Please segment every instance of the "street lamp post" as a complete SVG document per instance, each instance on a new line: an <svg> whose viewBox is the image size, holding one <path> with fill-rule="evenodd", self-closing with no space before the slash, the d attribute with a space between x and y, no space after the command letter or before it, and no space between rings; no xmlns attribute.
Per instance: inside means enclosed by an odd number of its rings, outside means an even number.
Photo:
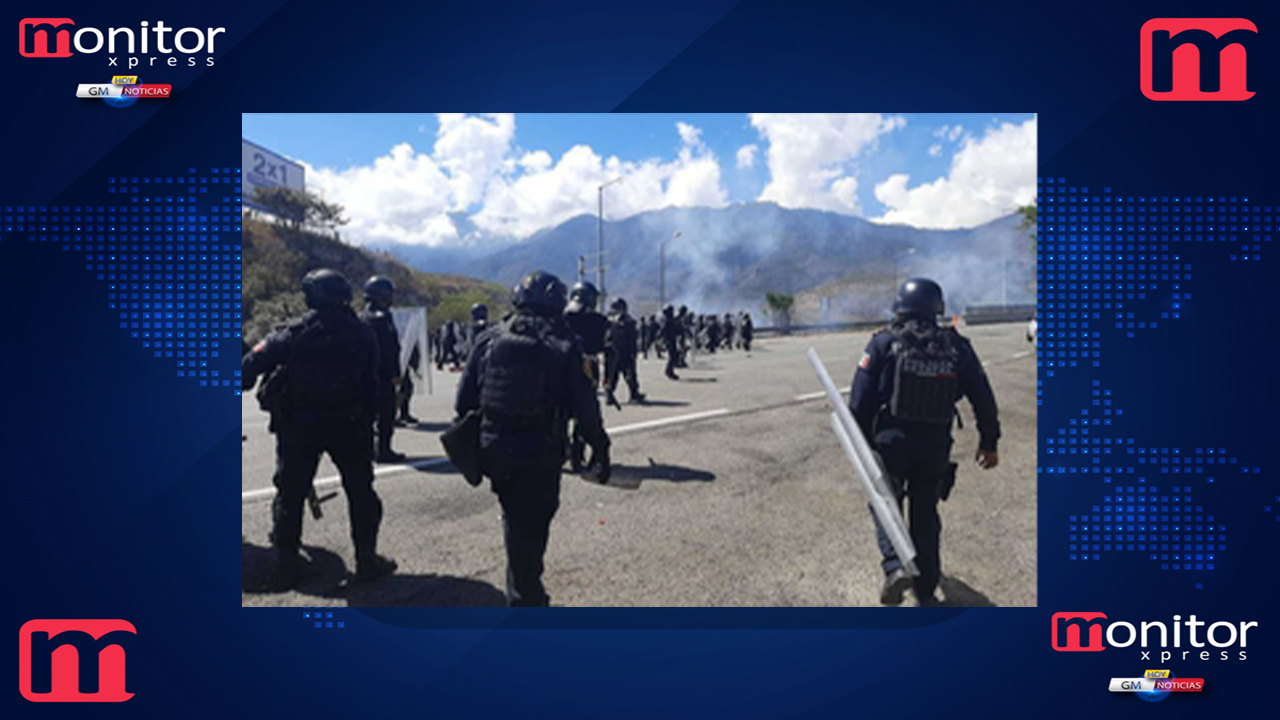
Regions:
<svg viewBox="0 0 1280 720"><path fill-rule="evenodd" d="M894 263L893 286L895 290L899 287L899 283L898 279L899 273L899 260L915 252L915 247L909 247L901 252L895 252L893 256Z"/></svg>
<svg viewBox="0 0 1280 720"><path fill-rule="evenodd" d="M663 241L660 245L660 296L659 311L666 306L665 281L665 250L667 241ZM679 238L683 233L679 230L673 231L672 240Z"/></svg>
<svg viewBox="0 0 1280 720"><path fill-rule="evenodd" d="M603 225L603 190L608 187L622 180L620 176L598 186L598 238L596 264L597 282L601 307L606 307L605 265L604 258Z"/></svg>
<svg viewBox="0 0 1280 720"><path fill-rule="evenodd" d="M1008 261L1006 258L1003 262L1002 287L1002 304L1003 308L1007 309L1008 305Z"/></svg>

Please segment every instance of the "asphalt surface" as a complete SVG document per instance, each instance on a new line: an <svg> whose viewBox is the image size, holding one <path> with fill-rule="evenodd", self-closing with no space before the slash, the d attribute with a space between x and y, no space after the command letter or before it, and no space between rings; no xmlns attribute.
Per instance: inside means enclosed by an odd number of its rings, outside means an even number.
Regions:
<svg viewBox="0 0 1280 720"><path fill-rule="evenodd" d="M814 346L839 386L846 391L869 333L840 333L759 340L750 355L738 351L696 357L677 383L664 378L660 359L640 360L641 384L651 403L625 406L603 410L613 438L614 476L606 487L566 474L546 560L545 583L555 606L877 606L882 573L863 492L830 427L828 406L805 355ZM422 424L397 430L393 443L414 466L378 465L376 487L386 507L378 550L400 563L396 575L354 586L345 579L354 566L344 497L327 502L322 520L305 519L303 543L310 560L307 575L296 591L271 592L268 585L273 554L268 545L274 442L250 392L243 399L243 604L247 606L369 605L373 606L501 605L505 571L498 503L486 485L472 489L444 458L437 436L451 418L457 374L432 370L433 393L415 396L411 410ZM1035 356L1020 323L965 328L987 369L999 403L1003 428L999 468L983 472L973 460L977 439L970 407L962 402L965 429L957 429L953 456L962 466L952 499L942 504L943 604L962 606L1034 606L1036 602ZM317 475L321 494L339 489L335 470L326 457Z"/></svg>

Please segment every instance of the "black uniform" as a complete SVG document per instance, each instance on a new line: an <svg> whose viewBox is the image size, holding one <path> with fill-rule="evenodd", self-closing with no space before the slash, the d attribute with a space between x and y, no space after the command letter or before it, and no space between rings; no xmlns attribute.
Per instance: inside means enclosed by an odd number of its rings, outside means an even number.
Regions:
<svg viewBox="0 0 1280 720"><path fill-rule="evenodd" d="M660 327L662 339L666 352L666 359L665 376L671 379L679 379L674 370L682 365L680 359L681 354L680 345L683 338L683 326L681 320L669 312L665 312Z"/></svg>
<svg viewBox="0 0 1280 720"><path fill-rule="evenodd" d="M719 346L721 341L721 329L716 316L712 316L707 319L706 329L707 341L707 348L708 352L714 354Z"/></svg>
<svg viewBox="0 0 1280 720"><path fill-rule="evenodd" d="M277 462L273 482L277 491L274 501L272 539L284 570L296 570L304 505L311 488L321 454L327 452L339 470L349 507L351 533L358 564L367 564L374 559L382 505L374 489L372 424L377 392L378 344L372 330L360 321L348 305L312 310L296 323L270 334L243 358L242 388L251 390L260 376L269 376L259 397L271 413L270 430L277 435Z"/></svg>
<svg viewBox="0 0 1280 720"><path fill-rule="evenodd" d="M417 424L418 420L411 415L410 404L414 392L413 373L421 370L420 346L415 343L397 390L397 421L407 424Z"/></svg>
<svg viewBox="0 0 1280 720"><path fill-rule="evenodd" d="M462 363L459 354L459 336L456 321L448 321L441 329L440 349L437 358L437 369L442 370L445 363L451 363L456 368Z"/></svg>
<svg viewBox="0 0 1280 720"><path fill-rule="evenodd" d="M628 314L624 313L616 316L610 326L607 338L606 373L606 389L611 397L615 393L620 375L625 378L628 388L630 401L641 401L644 396L640 393L636 362L639 338L636 320Z"/></svg>
<svg viewBox="0 0 1280 720"><path fill-rule="evenodd" d="M459 416L476 409L482 410L481 439L481 466L502 506L507 557L507 594L510 605L544 606L550 602L541 580L550 524L558 506L566 424L572 416L582 434L607 466L609 440L603 427L594 387L583 371L581 343L560 317L519 312L480 336L459 384L455 409Z"/></svg>
<svg viewBox="0 0 1280 720"><path fill-rule="evenodd" d="M605 316L591 309L571 303L564 316L567 325L578 338L582 352L581 362L585 373L589 379L593 391L599 387L602 381L599 357L605 348L605 338L609 324ZM575 421L573 428L569 456L572 469L578 470L582 463L587 442Z"/></svg>
<svg viewBox="0 0 1280 720"><path fill-rule="evenodd" d="M742 346L745 352L750 352L754 332L753 323L749 314L743 316L740 326L739 334Z"/></svg>
<svg viewBox="0 0 1280 720"><path fill-rule="evenodd" d="M938 327L931 319L900 319L871 337L852 382L850 409L861 429L881 456L900 504L904 496L909 497L909 525L921 575L913 580L917 598L932 598L940 576L939 546L941 523L936 509L940 492L947 494L956 467L950 463L951 427L956 413L955 402L967 396L976 416L980 449L995 452L1000 432L996 402L984 370L969 341L950 328ZM883 556L882 567L888 576L902 567L892 546L877 520L877 538Z"/></svg>
<svg viewBox="0 0 1280 720"><path fill-rule="evenodd" d="M401 348L392 313L387 309L369 306L360 317L373 331L378 342L379 360L377 371L377 390L376 423L377 455L382 456L392 456L391 441L395 426L396 403L396 383L401 374L400 367Z"/></svg>

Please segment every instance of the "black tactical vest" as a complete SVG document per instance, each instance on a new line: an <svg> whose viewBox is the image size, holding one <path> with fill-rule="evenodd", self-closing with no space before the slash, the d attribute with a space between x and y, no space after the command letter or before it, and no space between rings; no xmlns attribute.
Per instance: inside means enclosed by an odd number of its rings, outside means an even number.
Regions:
<svg viewBox="0 0 1280 720"><path fill-rule="evenodd" d="M550 325L545 319L516 315L500 325L487 347L480 398L481 409L486 417L498 422L529 426L550 423L555 407L550 385L555 360L554 351L549 342Z"/></svg>
<svg viewBox="0 0 1280 720"><path fill-rule="evenodd" d="M889 403L889 414L896 420L949 426L955 413L955 404L959 397L959 356L953 332L940 328L908 324L903 326L895 326L888 331L894 336L889 348L893 364L893 388Z"/></svg>
<svg viewBox="0 0 1280 720"><path fill-rule="evenodd" d="M289 406L293 411L323 415L345 415L359 412L364 404L362 381L372 348L366 329L353 314L348 318L335 314L323 316L312 312L291 329L293 337L287 361Z"/></svg>

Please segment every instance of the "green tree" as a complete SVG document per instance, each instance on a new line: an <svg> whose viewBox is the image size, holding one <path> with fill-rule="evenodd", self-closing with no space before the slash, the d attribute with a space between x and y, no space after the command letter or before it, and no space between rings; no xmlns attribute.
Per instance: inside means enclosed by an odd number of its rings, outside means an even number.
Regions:
<svg viewBox="0 0 1280 720"><path fill-rule="evenodd" d="M256 188L253 200L275 216L277 226L287 228L296 232L305 227L324 229L336 234L338 227L346 224L350 221L342 215L345 211L341 205L326 203L314 194L285 187Z"/></svg>
<svg viewBox="0 0 1280 720"><path fill-rule="evenodd" d="M1030 231L1029 236L1032 242L1033 254L1036 250L1037 237L1036 233L1037 219L1037 206L1033 204L1025 206L1019 207L1016 212L1022 216L1019 229L1023 231Z"/></svg>
<svg viewBox="0 0 1280 720"><path fill-rule="evenodd" d="M766 307L774 320L774 324L785 332L789 329L791 322L791 311L794 305L795 299L791 294L768 292L766 296Z"/></svg>

